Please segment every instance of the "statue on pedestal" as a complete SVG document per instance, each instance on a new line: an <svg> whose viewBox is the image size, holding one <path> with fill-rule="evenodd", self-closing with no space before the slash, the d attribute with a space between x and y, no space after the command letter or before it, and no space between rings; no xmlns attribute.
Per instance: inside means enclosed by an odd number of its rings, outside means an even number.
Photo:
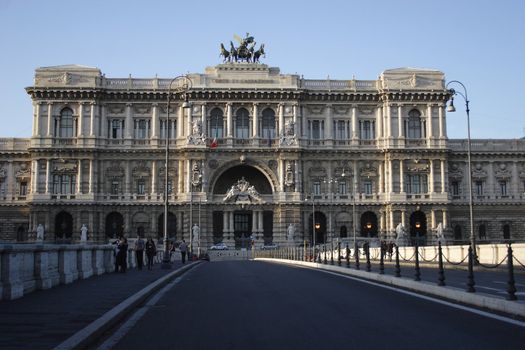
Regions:
<svg viewBox="0 0 525 350"><path fill-rule="evenodd" d="M436 230L436 243L441 243L441 245L445 245L446 243L446 239L443 232L443 227L442 223L439 223Z"/></svg>
<svg viewBox="0 0 525 350"><path fill-rule="evenodd" d="M81 228L81 235L80 240L81 242L85 242L87 241L87 237L88 229L86 225L87 224L83 224Z"/></svg>
<svg viewBox="0 0 525 350"><path fill-rule="evenodd" d="M396 232L396 245L399 246L404 246L408 245L408 239L406 230L402 224L403 223L399 223L396 228L395 230Z"/></svg>
<svg viewBox="0 0 525 350"><path fill-rule="evenodd" d="M287 230L287 240L291 242L294 240L295 228L294 224L290 223Z"/></svg>
<svg viewBox="0 0 525 350"><path fill-rule="evenodd" d="M192 247L197 247L199 246L200 234L200 227L196 224L194 224L192 228Z"/></svg>
<svg viewBox="0 0 525 350"><path fill-rule="evenodd" d="M44 239L45 230L43 225L41 224L40 223L37 227L36 232L36 240L39 241L43 241Z"/></svg>

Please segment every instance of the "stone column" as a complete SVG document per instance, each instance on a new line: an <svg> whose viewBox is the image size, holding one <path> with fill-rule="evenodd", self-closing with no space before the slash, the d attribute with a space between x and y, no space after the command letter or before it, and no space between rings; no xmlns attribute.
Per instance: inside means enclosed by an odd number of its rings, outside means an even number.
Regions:
<svg viewBox="0 0 525 350"><path fill-rule="evenodd" d="M429 162L430 170L429 177L429 191L430 193L434 193L434 177L435 179L434 172L434 163L433 159L430 159Z"/></svg>
<svg viewBox="0 0 525 350"><path fill-rule="evenodd" d="M510 194L513 196L518 196L515 198L519 198L519 193L520 183L518 173L517 162L513 162L512 168L511 175Z"/></svg>
<svg viewBox="0 0 525 350"><path fill-rule="evenodd" d="M390 233L391 232L394 230L394 213L392 209L390 209L388 213L389 215L389 223L388 227Z"/></svg>
<svg viewBox="0 0 525 350"><path fill-rule="evenodd" d="M186 135L188 135L188 136L192 134L193 110L193 108L187 108L187 128Z"/></svg>
<svg viewBox="0 0 525 350"><path fill-rule="evenodd" d="M377 138L382 138L384 137L383 128L384 125L382 124L384 123L383 118L383 110L381 106L380 105L377 109L376 118L378 129L378 133Z"/></svg>
<svg viewBox="0 0 525 350"><path fill-rule="evenodd" d="M294 160L294 168L295 176L294 180L295 186L295 191L298 192L302 192L302 186L301 179L299 171L299 160Z"/></svg>
<svg viewBox="0 0 525 350"><path fill-rule="evenodd" d="M381 162L379 163L378 176L378 189L379 193L384 193L386 192L384 186L384 166L383 162Z"/></svg>
<svg viewBox="0 0 525 350"><path fill-rule="evenodd" d="M90 159L89 162L89 187L88 192L89 194L93 194L94 190L94 169L95 165L93 159Z"/></svg>
<svg viewBox="0 0 525 350"><path fill-rule="evenodd" d="M252 231L256 233L257 233L257 222L258 212L255 210L253 210L252 213Z"/></svg>
<svg viewBox="0 0 525 350"><path fill-rule="evenodd" d="M132 115L132 104L127 102L126 107L126 111L125 128L124 132L125 136L125 139L131 139L133 134L133 127L134 127Z"/></svg>
<svg viewBox="0 0 525 350"><path fill-rule="evenodd" d="M108 132L108 124L106 112L106 106L105 104L101 104L101 135L103 138L107 138L109 137Z"/></svg>
<svg viewBox="0 0 525 350"><path fill-rule="evenodd" d="M230 211L229 214L229 230L232 235L233 235L234 231L234 215L233 211Z"/></svg>
<svg viewBox="0 0 525 350"><path fill-rule="evenodd" d="M92 102L91 104L90 123L90 131L89 135L92 137L96 136L95 135L95 114L96 102Z"/></svg>
<svg viewBox="0 0 525 350"><path fill-rule="evenodd" d="M293 106L293 121L294 129L294 133L298 138L300 135L299 131L298 118L298 105L295 103Z"/></svg>
<svg viewBox="0 0 525 350"><path fill-rule="evenodd" d="M429 104L427 106L427 124L428 133L427 137L428 139L432 139L433 138L433 134L432 115L432 106L433 105Z"/></svg>
<svg viewBox="0 0 525 350"><path fill-rule="evenodd" d="M436 221L435 210L433 209L431 209L431 221L430 219L431 223L430 228L432 231L436 226Z"/></svg>
<svg viewBox="0 0 525 350"><path fill-rule="evenodd" d="M38 136L38 131L40 119L40 102L33 102L33 114L34 120L33 118L32 132L32 136Z"/></svg>
<svg viewBox="0 0 525 350"><path fill-rule="evenodd" d="M157 192L157 188L156 190L157 184L157 164L156 160L153 160L152 162L151 175L151 195L155 195Z"/></svg>
<svg viewBox="0 0 525 350"><path fill-rule="evenodd" d="M131 160L127 160L125 166L125 193L126 197L129 197L132 191L131 190Z"/></svg>
<svg viewBox="0 0 525 350"><path fill-rule="evenodd" d="M301 111L302 130L301 136L308 136L307 133L308 129L307 125L308 125L306 116L305 115L304 110L301 106L302 113Z"/></svg>
<svg viewBox="0 0 525 350"><path fill-rule="evenodd" d="M388 161L388 175L387 180L388 178L388 183L387 187L388 189L388 193L393 192L393 166L392 161L390 158Z"/></svg>
<svg viewBox="0 0 525 350"><path fill-rule="evenodd" d="M448 215L447 209L442 209L443 228L446 229L448 228L448 219L447 215Z"/></svg>
<svg viewBox="0 0 525 350"><path fill-rule="evenodd" d="M77 182L77 186L76 193L78 194L82 194L82 161L80 158L78 161L78 169Z"/></svg>
<svg viewBox="0 0 525 350"><path fill-rule="evenodd" d="M227 137L230 138L232 137L233 120L232 109L232 105L231 103L227 103L226 106L227 114L227 118L226 122L227 126Z"/></svg>
<svg viewBox="0 0 525 350"><path fill-rule="evenodd" d="M152 106L152 123L151 127L152 129L152 133L151 138L153 139L157 139L159 138L160 130L160 122L158 110L158 103L153 103Z"/></svg>
<svg viewBox="0 0 525 350"><path fill-rule="evenodd" d="M385 217L385 213L384 211L380 211L379 215L380 219L379 226L379 230L382 232L386 232Z"/></svg>
<svg viewBox="0 0 525 350"><path fill-rule="evenodd" d="M183 193L185 189L184 184L184 162L183 160L179 160L178 163L178 193Z"/></svg>
<svg viewBox="0 0 525 350"><path fill-rule="evenodd" d="M263 233L264 229L263 226L263 212L261 209L258 213L259 218L258 222L259 232L262 233Z"/></svg>
<svg viewBox="0 0 525 350"><path fill-rule="evenodd" d="M440 105L438 111L439 130L439 138L441 139L445 137L444 128L444 120L443 107L444 106Z"/></svg>
<svg viewBox="0 0 525 350"><path fill-rule="evenodd" d="M46 194L50 194L51 190L51 185L52 187L51 180L52 182L51 175L51 161L52 160L48 159L46 161L46 177L45 192Z"/></svg>
<svg viewBox="0 0 525 350"><path fill-rule="evenodd" d="M387 104L386 113L386 127L385 125L386 136L387 138L391 138L392 136L392 126L391 109L391 105Z"/></svg>
<svg viewBox="0 0 525 350"><path fill-rule="evenodd" d="M278 126L277 135L280 136L284 134L284 104L280 103L278 106Z"/></svg>
<svg viewBox="0 0 525 350"><path fill-rule="evenodd" d="M400 193L404 193L405 192L404 175L404 161L405 160L401 159L399 161L399 166L400 184Z"/></svg>
<svg viewBox="0 0 525 350"><path fill-rule="evenodd" d="M228 226L229 220L228 221L229 214L228 216L228 211L224 211L223 214L223 235L228 233Z"/></svg>
<svg viewBox="0 0 525 350"><path fill-rule="evenodd" d="M495 181L494 174L494 163L493 161L489 161L488 169L487 174L488 172L487 189L487 194L489 198L493 196L496 197L499 193L496 189L497 181ZM475 181L473 178L472 185L475 185ZM473 192L474 190L473 196L476 196L476 193L474 189ZM467 174L468 172L468 162L467 164ZM475 164L473 164L473 169L475 166ZM468 197L468 192L467 194L467 199Z"/></svg>
<svg viewBox="0 0 525 350"><path fill-rule="evenodd" d="M441 180L441 193L446 193L446 186L445 169L445 165L446 165L444 160L440 160L440 164Z"/></svg>
<svg viewBox="0 0 525 350"><path fill-rule="evenodd" d="M31 179L31 183L32 185L30 189L31 193L34 194L38 193L38 189L39 171L39 161L38 159L34 159L32 163L33 170Z"/></svg>
<svg viewBox="0 0 525 350"><path fill-rule="evenodd" d="M327 129L326 138L332 141L333 137L333 114L332 112L333 108L331 104L327 104L326 107L325 117L326 123L326 131Z"/></svg>
<svg viewBox="0 0 525 350"><path fill-rule="evenodd" d="M400 105L398 105L398 132L399 138L403 138L405 137L404 132L404 125L403 120L404 122L403 113L403 107Z"/></svg>
<svg viewBox="0 0 525 350"><path fill-rule="evenodd" d="M402 226L406 228L406 210L401 210L401 222Z"/></svg>
<svg viewBox="0 0 525 350"><path fill-rule="evenodd" d="M184 132L183 128L184 110L182 106L179 106L178 111L178 115L176 119L176 126L177 124L176 131L176 137L179 138L183 136L184 136ZM169 132L169 125L167 120L166 123L167 132Z"/></svg>
<svg viewBox="0 0 525 350"><path fill-rule="evenodd" d="M359 137L358 130L357 113L357 109L356 105L352 105L351 124L351 139L357 141Z"/></svg>
<svg viewBox="0 0 525 350"><path fill-rule="evenodd" d="M47 131L46 136L48 137L52 137L53 135L53 122L52 124L53 116L52 114L53 106L52 102L48 102L48 106L47 127Z"/></svg>
<svg viewBox="0 0 525 350"><path fill-rule="evenodd" d="M206 104L203 103L201 106L201 123L202 133L205 135L207 135L207 111Z"/></svg>
<svg viewBox="0 0 525 350"><path fill-rule="evenodd" d="M79 102L78 109L78 124L77 136L81 137L84 136L83 133L83 124L84 120L83 115L84 110L83 105L84 107L84 102Z"/></svg>
<svg viewBox="0 0 525 350"><path fill-rule="evenodd" d="M258 109L258 105L257 103L253 103L253 136L254 138L258 138L259 136L259 122Z"/></svg>

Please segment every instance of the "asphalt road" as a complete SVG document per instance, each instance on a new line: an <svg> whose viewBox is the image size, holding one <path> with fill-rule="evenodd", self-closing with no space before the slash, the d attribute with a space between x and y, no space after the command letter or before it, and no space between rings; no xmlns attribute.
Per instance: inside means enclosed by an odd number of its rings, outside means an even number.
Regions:
<svg viewBox="0 0 525 350"><path fill-rule="evenodd" d="M227 261L202 264L186 274L153 305L143 315L133 326L128 325L128 330L114 349L152 348L159 349L330 349L336 347L350 349L481 349L522 349L525 342L525 328L380 287L308 269L254 261Z"/></svg>

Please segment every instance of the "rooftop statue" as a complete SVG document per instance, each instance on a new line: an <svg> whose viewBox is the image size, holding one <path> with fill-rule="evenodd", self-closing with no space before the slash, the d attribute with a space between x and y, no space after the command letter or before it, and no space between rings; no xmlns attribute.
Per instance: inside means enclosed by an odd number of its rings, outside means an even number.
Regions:
<svg viewBox="0 0 525 350"><path fill-rule="evenodd" d="M254 62L258 62L261 56L265 55L264 44L260 45L259 49L255 50L256 43L253 36L246 32L246 36L242 38L234 34L234 39L240 44L236 48L232 41L230 41L230 50L228 51L225 47L223 43L221 43L221 50L220 54L223 58L223 62Z"/></svg>

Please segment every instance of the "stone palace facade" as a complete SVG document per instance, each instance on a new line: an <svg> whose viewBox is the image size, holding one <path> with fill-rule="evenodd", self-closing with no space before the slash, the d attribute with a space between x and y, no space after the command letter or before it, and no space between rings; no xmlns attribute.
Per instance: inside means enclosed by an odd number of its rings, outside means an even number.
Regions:
<svg viewBox="0 0 525 350"><path fill-rule="evenodd" d="M433 70L403 68L384 71L377 80L312 80L285 74L262 63L222 63L199 74L190 74L191 87L186 95L192 107L182 108L181 89L174 89L167 120L167 98L170 79L107 78L99 69L75 65L37 68L33 85L26 90L33 100L33 133L29 139L0 139L0 240L5 241L34 241L39 224L45 228L44 240L51 242L79 241L82 225L88 228L88 241L103 242L120 234L162 237L164 229L164 191L167 186L169 199L168 232L171 239L189 239L190 226L200 225L201 245L207 247L218 242L243 247L254 237L256 245L311 242L315 230L316 243L356 237L376 237L388 240L396 238L396 227L403 226L409 235L433 243L439 230L450 241L467 241L470 233L468 196L467 139L448 140L446 125L446 103L450 96L443 73ZM525 239L525 140L472 140L472 179L474 195L474 231L478 240ZM170 146L170 166L165 166L166 139ZM458 100L457 118L466 118Z"/></svg>

